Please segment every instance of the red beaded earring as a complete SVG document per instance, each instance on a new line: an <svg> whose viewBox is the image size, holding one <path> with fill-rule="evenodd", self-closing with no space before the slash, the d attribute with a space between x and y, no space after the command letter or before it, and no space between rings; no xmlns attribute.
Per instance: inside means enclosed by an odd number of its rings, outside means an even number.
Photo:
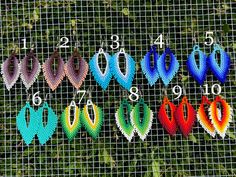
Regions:
<svg viewBox="0 0 236 177"><path fill-rule="evenodd" d="M180 103L175 112L175 117L178 125L181 131L186 138L190 133L194 124L196 117L196 112L192 106L188 101L187 97L185 96L184 96L181 103ZM184 110L184 104L187 108L187 116L185 119Z"/></svg>
<svg viewBox="0 0 236 177"><path fill-rule="evenodd" d="M171 102L169 100L167 96L165 96L163 100L163 104L161 106L159 110L158 117L160 122L164 128L169 134L173 136L174 135L175 135L177 130L177 126L176 121L174 115L176 108L176 106ZM166 110L166 106L169 106L170 110L171 117L169 118L167 113Z"/></svg>

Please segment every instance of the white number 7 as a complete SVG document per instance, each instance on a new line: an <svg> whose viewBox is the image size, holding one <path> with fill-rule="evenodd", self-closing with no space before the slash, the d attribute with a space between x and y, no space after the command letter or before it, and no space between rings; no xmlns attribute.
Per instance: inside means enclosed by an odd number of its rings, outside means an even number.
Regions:
<svg viewBox="0 0 236 177"><path fill-rule="evenodd" d="M80 104L82 100L86 93L86 90L79 90L78 89L77 94L80 93L82 93L82 95L80 99L79 100L78 104Z"/></svg>

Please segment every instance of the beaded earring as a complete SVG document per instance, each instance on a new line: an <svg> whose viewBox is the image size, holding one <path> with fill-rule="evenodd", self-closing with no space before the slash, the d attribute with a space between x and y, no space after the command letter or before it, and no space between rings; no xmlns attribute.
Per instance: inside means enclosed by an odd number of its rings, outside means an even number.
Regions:
<svg viewBox="0 0 236 177"><path fill-rule="evenodd" d="M214 126L211 121L211 120L208 115L208 113L207 113L206 114L205 106L209 106L208 107L207 111L208 112L210 106L212 102L209 100L208 99L206 96L202 96L202 100L199 108L197 112L197 118L199 122L204 129L206 131L213 137L215 137L216 133Z"/></svg>
<svg viewBox="0 0 236 177"><path fill-rule="evenodd" d="M179 65L178 61L173 53L170 49L171 48L167 47L164 52L159 58L157 62L157 64L159 75L163 82L165 86L169 86L168 85L173 78L175 76L178 71L179 67ZM165 60L167 55L169 55L170 59L170 63L168 69L166 68L166 64Z"/></svg>
<svg viewBox="0 0 236 177"><path fill-rule="evenodd" d="M81 86L86 77L86 76L88 72L88 65L86 61L82 58L78 52L78 51L75 47L75 49L72 55L67 62L64 67L65 73L65 74L68 78L72 85L78 90ZM78 62L76 66L75 65L75 60L79 61Z"/></svg>
<svg viewBox="0 0 236 177"><path fill-rule="evenodd" d="M207 70L207 57L200 49L198 45L194 45L192 53L189 56L187 62L187 66L188 70L190 73L199 84L202 85L204 82L206 78ZM196 53L198 53L199 61L199 67L197 66L196 61Z"/></svg>
<svg viewBox="0 0 236 177"><path fill-rule="evenodd" d="M216 44L215 43L213 48L214 48L213 52L209 55L208 59L207 59L209 67L217 79L223 84L226 80L227 74L229 73L230 63L230 58L228 54L219 46L221 45ZM218 64L217 59L217 53L221 54L220 55L220 64Z"/></svg>
<svg viewBox="0 0 236 177"><path fill-rule="evenodd" d="M153 112L144 101L143 98L141 98L138 103L134 106L130 114L130 118L132 126L134 127L134 131L138 133L139 137L144 141L144 138L145 140L147 136L150 131L152 125L153 119ZM140 117L140 108L143 107L143 117Z"/></svg>
<svg viewBox="0 0 236 177"><path fill-rule="evenodd" d="M15 52L13 52L10 56L10 57L5 60L1 66L1 73L3 77L4 82L8 91L11 89L18 79L20 74L20 66L19 61L16 56Z"/></svg>
<svg viewBox="0 0 236 177"><path fill-rule="evenodd" d="M77 105L76 104L74 100L72 101L71 101L70 105L66 107L61 116L61 121L62 127L66 135L70 142L73 138L74 138L80 129L81 127L81 120L80 115L81 117L81 112ZM73 122L71 125L71 114L70 112L72 108L74 108Z"/></svg>
<svg viewBox="0 0 236 177"><path fill-rule="evenodd" d="M141 62L141 66L142 70L146 77L150 86L153 86L158 79L159 77L157 63L158 59L158 55L156 51L156 47L153 45L144 57ZM154 61L154 65L155 66L151 67L151 56L153 53Z"/></svg>
<svg viewBox="0 0 236 177"><path fill-rule="evenodd" d="M45 79L49 86L52 90L53 91L57 88L63 79L65 75L64 68L64 63L63 59L59 56L59 54L57 50L55 50L49 59L46 60L42 67L43 68L43 72ZM56 60L58 60L58 65L56 71L54 72L52 68L53 62Z"/></svg>
<svg viewBox="0 0 236 177"><path fill-rule="evenodd" d="M125 52L124 48L121 48L119 52L116 53L112 56L110 64L112 72L115 78L119 84L123 87L128 90L131 88L135 73L135 62L134 60L129 54L125 53ZM125 58L126 62L126 70L125 74L122 73L120 69L119 62L119 58L121 54L123 54Z"/></svg>
<svg viewBox="0 0 236 177"><path fill-rule="evenodd" d="M106 53L101 47L97 53L95 53L95 54L90 61L89 64L91 72L98 84L101 86L103 90L106 90L112 77L111 69L110 68L110 64L111 56L107 53ZM106 68L104 72L103 74L98 64L98 58L101 54L105 56L106 62Z"/></svg>
<svg viewBox="0 0 236 177"><path fill-rule="evenodd" d="M118 109L115 114L115 117L116 123L121 132L126 138L129 141L129 143L134 135L134 128L131 122L131 114L132 108L133 108L131 104L130 105L126 99L123 99L121 103L119 108ZM128 117L126 120L125 115L124 108L128 109L127 110L127 114L126 114Z"/></svg>
<svg viewBox="0 0 236 177"><path fill-rule="evenodd" d="M169 134L173 136L174 135L176 134L177 128L177 124L175 119L175 115L176 107L172 102L171 103L166 95L163 100L163 104L161 105L159 110L158 115L159 120L163 127ZM166 106L169 106L170 109L169 109L171 117L169 118L167 113L166 110Z"/></svg>
<svg viewBox="0 0 236 177"><path fill-rule="evenodd" d="M189 135L192 130L192 128L194 124L196 117L196 112L193 107L188 101L187 97L185 96L184 96L181 102L177 108L176 107L175 116L177 124L179 127L183 135L186 137ZM184 105L186 106L187 110L187 116L185 119L184 112Z"/></svg>
<svg viewBox="0 0 236 177"><path fill-rule="evenodd" d="M58 119L56 114L55 113L52 109L52 108L48 106L48 104L45 98L45 103L44 101L43 106L38 109L37 112L36 112L39 118L39 126L37 134L37 136L41 145L45 144L52 136L53 135L55 130L57 126ZM47 121L46 125L44 125L43 118L43 112L45 108L47 111Z"/></svg>
<svg viewBox="0 0 236 177"><path fill-rule="evenodd" d="M37 133L39 128L39 119L38 115L34 109L30 106L29 101L29 96L25 105L19 112L16 118L16 125L23 139L28 146L30 144ZM28 124L26 118L26 113L27 109L29 110L29 115L30 113L29 119L30 117Z"/></svg>
<svg viewBox="0 0 236 177"><path fill-rule="evenodd" d="M97 139L98 136L100 132L104 121L103 112L101 108L96 105L89 99L83 109L81 115L81 122L82 124L85 128L89 134L93 139ZM89 112L89 106L92 106L94 118L94 120L92 120L90 115ZM91 99L91 94L90 97Z"/></svg>
<svg viewBox="0 0 236 177"><path fill-rule="evenodd" d="M224 139L226 133L227 127L228 129L229 124L232 120L233 114L233 110L230 106L222 97L218 96L217 96L213 102L211 104L209 110L210 119L212 120L212 124L213 124L217 133ZM219 104L221 105L221 108L217 108L218 103Z"/></svg>
<svg viewBox="0 0 236 177"><path fill-rule="evenodd" d="M33 50L31 50L24 58L21 62L20 73L22 74L20 75L23 82L27 90L31 87L37 78L40 72L41 68L41 66L38 59L35 56L33 52ZM32 60L32 68L30 71L28 67L30 61L31 58Z"/></svg>

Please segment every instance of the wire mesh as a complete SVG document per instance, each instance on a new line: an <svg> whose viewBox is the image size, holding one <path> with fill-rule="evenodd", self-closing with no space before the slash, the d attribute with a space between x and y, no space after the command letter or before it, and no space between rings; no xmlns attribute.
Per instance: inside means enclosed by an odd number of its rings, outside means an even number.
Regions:
<svg viewBox="0 0 236 177"><path fill-rule="evenodd" d="M136 134L130 144L119 131L115 122L114 114L123 98L128 98L129 93L123 90L113 78L107 90L103 91L89 72L80 90L92 90L92 101L103 109L105 118L102 130L97 140L93 140L82 127L73 141L68 141L62 129L60 122L53 136L46 145L40 146L37 137L29 146L25 145L16 127L16 115L26 102L27 93L20 78L11 90L8 92L1 77L1 83L0 150L1 160L0 176L60 176L64 175L71 176L236 176L236 166L235 119L231 122L224 141L217 135L215 139L208 135L197 121L189 138L184 138L179 131L175 137L170 137L163 129L156 117L164 95L163 84L160 79L154 86L150 87L140 67L139 63L150 47L151 35L154 39L161 34L165 36L169 34L170 47L175 54L180 64L180 70L167 89L168 96L177 106L182 99L173 100L176 96L172 93L172 88L176 85L185 86L189 102L197 109L200 103L202 94L200 87L186 71L186 59L191 52L194 44L193 39L194 33L198 33L196 39L203 51L209 54L213 48L204 45L206 31L213 31L219 38L221 44L231 57L231 67L227 82L222 85L222 95L233 108L236 102L235 97L236 91L235 82L236 78L235 69L235 24L236 16L234 0L224 0L220 1L208 0L181 0L177 1L171 0L166 1L160 0L141 1L129 0L122 1L102 0L79 1L75 0L61 1L2 0L0 12L0 50L2 63L10 55L13 48L17 50L17 55L20 60L30 51L23 49L23 43L22 39L26 39L27 49L34 45L34 51L41 64L49 58L61 38L66 36L69 40L69 48L60 48L60 55L66 62L72 53L76 42L80 41L79 53L88 62L104 41L104 49L111 54L119 51L109 48L112 43L111 36L115 34L120 37L120 43L123 39L124 49L136 60L136 74L132 86L139 86L142 91L142 96L154 113L154 119L151 131L143 143ZM72 99L75 90L66 77L54 93L50 90L41 72L39 78L29 90L31 96L39 90L42 100L48 92L52 95L47 101L59 117L62 112ZM214 83L219 83L212 73L208 73L206 83L211 87ZM82 108L88 98L87 94L79 106ZM211 94L207 97L212 100L216 97ZM158 48L158 54L162 53L164 49ZM120 64L124 66L124 61L120 59ZM105 68L105 63L101 62L102 67ZM133 106L136 102L130 102ZM80 99L78 94L76 100Z"/></svg>

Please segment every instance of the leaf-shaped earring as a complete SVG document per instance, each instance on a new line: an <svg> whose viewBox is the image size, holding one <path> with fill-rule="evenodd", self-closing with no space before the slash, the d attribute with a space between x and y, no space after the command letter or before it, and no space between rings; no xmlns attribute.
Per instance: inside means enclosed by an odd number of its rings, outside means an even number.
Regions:
<svg viewBox="0 0 236 177"><path fill-rule="evenodd" d="M226 133L227 127L228 129L229 124L232 120L233 114L233 110L230 106L224 99L219 96L217 96L213 102L211 104L209 110L210 114L210 118L212 121L213 126L214 124L215 129L220 136L224 139ZM221 109L217 108L217 104L221 104Z"/></svg>
<svg viewBox="0 0 236 177"><path fill-rule="evenodd" d="M172 52L169 47L167 47L164 52L159 58L157 62L158 71L159 75L161 78L165 86L167 86L176 74L178 72L179 66L179 65L178 61L175 56ZM170 63L168 69L166 67L166 62L165 60L167 55L171 56L170 57Z"/></svg>
<svg viewBox="0 0 236 177"><path fill-rule="evenodd" d="M160 122L164 128L169 134L173 136L174 135L176 134L177 129L177 125L174 114L176 110L176 106L171 102L169 100L167 96L165 96L163 100L163 104L161 106L159 110L158 117ZM171 117L169 118L167 113L166 110L166 106L169 106L169 109Z"/></svg>
<svg viewBox="0 0 236 177"><path fill-rule="evenodd" d="M123 87L128 90L131 88L135 73L135 62L134 60L129 54L125 53L125 52L124 48L121 48L119 52L116 53L112 56L110 64L112 71L113 74L118 83ZM119 58L121 54L123 54L126 60L126 70L125 74L122 73L120 69L119 62Z"/></svg>
<svg viewBox="0 0 236 177"><path fill-rule="evenodd" d="M97 138L101 130L103 123L104 119L103 117L103 113L102 109L91 102L91 100L88 100L87 105L85 105L82 111L81 118L81 122L82 124L85 128L89 134L91 136L95 139ZM94 120L92 120L90 114L89 116L88 106L92 106L93 110Z"/></svg>
<svg viewBox="0 0 236 177"><path fill-rule="evenodd" d="M132 124L134 128L134 129L138 134L143 141L145 141L144 140L148 134L151 128L153 120L153 113L151 109L149 108L147 104L145 104L143 99L141 98L139 102L134 106L130 114L131 125ZM143 111L143 118L140 119L140 107L142 106L144 110Z"/></svg>
<svg viewBox="0 0 236 177"><path fill-rule="evenodd" d="M208 63L209 67L218 80L222 83L224 83L226 80L227 74L229 73L230 63L230 58L228 54L217 44L214 44L214 48L213 52L209 55L208 59ZM220 55L220 64L217 63L217 53L221 54Z"/></svg>
<svg viewBox="0 0 236 177"><path fill-rule="evenodd" d="M206 104L209 108L211 104L211 103L205 95L204 97L203 95L201 104L197 112L197 118L199 122L204 129L206 131L213 137L215 137L216 132L214 127L212 123L210 118L208 117L208 113L205 112L205 106ZM208 112L208 109L207 110Z"/></svg>
<svg viewBox="0 0 236 177"><path fill-rule="evenodd" d="M90 69L92 74L97 82L102 88L104 90L106 90L112 77L112 74L110 68L110 61L111 57L107 52L106 54L102 48L101 47L97 53L95 53L95 54L89 62ZM105 70L103 74L98 64L98 58L100 54L103 54L105 56L106 62L106 68Z"/></svg>
<svg viewBox="0 0 236 177"><path fill-rule="evenodd" d="M126 99L124 99L121 104L117 111L116 110L115 117L116 123L118 127L122 133L127 139L130 142L132 138L134 135L134 128L132 124L131 123L131 117L132 105L130 105ZM124 109L126 106L127 112L127 114L126 114L128 117L126 120L125 115Z"/></svg>
<svg viewBox="0 0 236 177"><path fill-rule="evenodd" d="M21 68L20 66L21 72L21 78L27 90L31 87L37 78L40 72L41 68L41 66L38 60L34 55L33 50L31 50L25 57L21 62ZM31 58L32 60L32 68L30 71L28 67L30 61Z"/></svg>
<svg viewBox="0 0 236 177"><path fill-rule="evenodd" d="M53 135L55 130L57 126L58 119L57 116L51 108L49 107L47 102L44 102L43 106L37 110L37 114L39 118L39 127L38 131L37 136L41 145L45 144L52 136ZM47 111L47 121L46 125L44 125L43 118L43 114L45 108Z"/></svg>
<svg viewBox="0 0 236 177"><path fill-rule="evenodd" d="M81 112L80 110L74 101L72 101L69 106L66 107L61 116L61 121L62 127L66 135L70 142L74 137L75 137L81 127L81 119L80 121ZM70 112L72 108L74 108L73 122L71 125L71 118Z"/></svg>
<svg viewBox="0 0 236 177"><path fill-rule="evenodd" d="M37 134L39 126L39 119L37 114L34 109L30 106L29 102L27 100L26 104L20 111L16 118L16 123L18 130L19 130L22 137L27 145L29 145L32 141L36 134ZM28 124L27 126L26 113L27 108L29 111L29 115L30 119Z"/></svg>
<svg viewBox="0 0 236 177"><path fill-rule="evenodd" d="M198 45L194 45L192 53L189 56L187 62L187 67L190 73L199 84L202 85L204 82L206 78L207 68L207 57L200 49ZM196 53L198 54L199 58L199 67L197 66L196 59Z"/></svg>
<svg viewBox="0 0 236 177"><path fill-rule="evenodd" d="M188 101L186 96L184 96L181 103L179 105L176 109L175 114L176 121L179 127L182 132L182 133L186 138L189 135L191 131L195 121L196 117L196 112L192 106ZM184 105L185 105L187 109L186 108L187 113L187 117L185 119L184 112Z"/></svg>
<svg viewBox="0 0 236 177"><path fill-rule="evenodd" d="M85 79L88 72L88 65L86 61L80 56L77 50L78 49L75 49L72 55L68 61L65 65L64 70L65 68L65 73L72 85L78 90L81 86L82 84ZM75 64L75 60L77 60L78 61L76 67Z"/></svg>
<svg viewBox="0 0 236 177"><path fill-rule="evenodd" d="M4 61L4 62L1 66L1 74L3 75L3 79L7 89L10 90L16 82L18 80L20 73L20 66L19 61L15 55L15 53L12 53L10 57Z"/></svg>
<svg viewBox="0 0 236 177"><path fill-rule="evenodd" d="M63 79L65 75L64 68L64 63L63 59L59 56L59 54L57 50L55 50L49 59L47 59L43 65L43 72L45 79L49 86L52 90L53 91L57 88ZM58 65L56 71L54 72L52 68L53 64L53 63L56 58L58 61Z"/></svg>
<svg viewBox="0 0 236 177"><path fill-rule="evenodd" d="M155 46L151 46L150 50L149 51L144 57L141 62L141 66L142 70L146 77L151 87L152 86L153 86L158 79L159 77L157 65L158 57L158 55L156 51L156 47ZM154 65L152 68L151 63L151 57L152 53L154 57Z"/></svg>

